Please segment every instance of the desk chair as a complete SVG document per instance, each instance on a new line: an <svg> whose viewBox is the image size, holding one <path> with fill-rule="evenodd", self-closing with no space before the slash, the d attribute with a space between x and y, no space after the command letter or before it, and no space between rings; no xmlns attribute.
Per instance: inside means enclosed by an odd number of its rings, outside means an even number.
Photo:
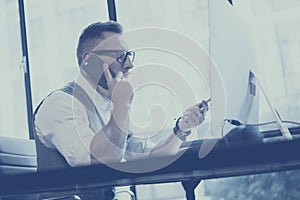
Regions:
<svg viewBox="0 0 300 200"><path fill-rule="evenodd" d="M36 149L34 140L23 139L6 137L0 136L0 175L9 175L25 173L29 173L36 172L37 170ZM39 199L39 194L27 194L23 195L10 196L0 197L0 200L35 200ZM77 195L69 195L53 198L43 199L46 200L81 200Z"/></svg>
<svg viewBox="0 0 300 200"><path fill-rule="evenodd" d="M36 155L35 144L33 140L13 138L0 136L0 175L8 175L24 173L36 172L37 168ZM25 195L4 197L0 197L0 200L33 200L37 199L37 195L33 194L27 194Z"/></svg>

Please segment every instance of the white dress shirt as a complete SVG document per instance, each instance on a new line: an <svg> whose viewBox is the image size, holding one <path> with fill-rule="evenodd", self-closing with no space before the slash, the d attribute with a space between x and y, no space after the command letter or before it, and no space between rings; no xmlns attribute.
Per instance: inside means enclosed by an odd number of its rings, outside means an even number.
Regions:
<svg viewBox="0 0 300 200"><path fill-rule="evenodd" d="M63 155L70 166L91 165L90 152L90 145L95 133L90 129L88 115L83 105L75 97L59 90L52 93L52 94L45 98L35 117L35 124L36 134L47 148L56 149ZM96 92L83 76L80 72L75 82L83 88L95 105L105 125L107 124L110 118L113 104L108 98L103 96Z"/></svg>
<svg viewBox="0 0 300 200"><path fill-rule="evenodd" d="M79 100L78 100L71 95L59 90L46 97L35 117L35 126L36 134L44 145L49 148L58 150L64 157L70 166L76 166L89 165L91 164L90 151L90 145L95 134L96 134L89 126L89 121L87 113L84 107ZM76 82L88 95L95 105L105 126L110 119L112 112L113 104L110 99L98 93L83 76L80 72L76 80ZM127 144L127 148L131 153L125 152L124 158L127 160L148 156L155 145L148 140L132 137Z"/></svg>

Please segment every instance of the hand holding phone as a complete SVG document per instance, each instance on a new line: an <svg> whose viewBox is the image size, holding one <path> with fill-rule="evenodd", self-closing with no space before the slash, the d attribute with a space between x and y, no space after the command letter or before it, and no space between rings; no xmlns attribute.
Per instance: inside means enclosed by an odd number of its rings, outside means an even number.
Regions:
<svg viewBox="0 0 300 200"><path fill-rule="evenodd" d="M206 100L208 101L203 100L202 102L195 105L187 109L183 114L181 118L178 123L178 126L180 130L184 131L188 131L197 126L201 124L205 119L205 115L208 110L209 110L208 103L209 101L210 103L210 99Z"/></svg>
<svg viewBox="0 0 300 200"><path fill-rule="evenodd" d="M211 98L209 98L209 99L205 101L204 99L201 103L200 103L198 107L199 107L200 111L200 114L204 114L208 111L209 107L208 104L211 100Z"/></svg>
<svg viewBox="0 0 300 200"><path fill-rule="evenodd" d="M89 54L85 60L83 62L81 68L88 74L92 81L99 85L103 88L107 90L108 89L107 82L107 81L103 72L104 72L103 69L104 62L98 56L94 54ZM110 69L109 70L113 78L117 75Z"/></svg>
<svg viewBox="0 0 300 200"><path fill-rule="evenodd" d="M98 86L98 91L109 97L113 101L116 106L120 105L122 106L126 106L131 104L133 95L133 89L130 83L124 77L122 72L118 70L117 74L112 71L105 62L101 60L97 55L93 54L89 54L89 55L84 61L81 68L85 71L93 82L101 86L100 89Z"/></svg>

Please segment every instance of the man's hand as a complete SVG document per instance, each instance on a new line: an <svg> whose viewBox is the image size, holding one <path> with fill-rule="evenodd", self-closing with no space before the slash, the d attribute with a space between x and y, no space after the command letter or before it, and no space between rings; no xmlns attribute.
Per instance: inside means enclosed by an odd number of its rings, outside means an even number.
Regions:
<svg viewBox="0 0 300 200"><path fill-rule="evenodd" d="M178 123L178 126L180 130L184 131L188 131L193 128L201 124L205 119L205 115L209 108L207 102L203 100L202 102L191 107L186 110L183 114L181 118Z"/></svg>
<svg viewBox="0 0 300 200"><path fill-rule="evenodd" d="M103 66L103 72L105 77L107 81L108 90L105 89L100 86L98 86L98 91L109 97L111 99L115 106L130 106L133 96L133 89L131 85L128 80L124 77L123 73L120 71L117 72L115 78L113 78L110 72L106 63L104 63Z"/></svg>

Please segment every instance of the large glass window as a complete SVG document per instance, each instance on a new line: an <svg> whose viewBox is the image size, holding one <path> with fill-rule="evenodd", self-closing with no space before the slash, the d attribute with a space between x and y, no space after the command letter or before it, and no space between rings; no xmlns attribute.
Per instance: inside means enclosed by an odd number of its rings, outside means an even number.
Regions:
<svg viewBox="0 0 300 200"><path fill-rule="evenodd" d="M133 0L131 1L115 1L117 2L116 6L118 15L118 21L124 26L125 30L146 27L157 27L173 29L173 30L178 31L190 37L202 45L208 50L209 44L208 10L208 0L194 0L190 1L178 0L172 0L158 1L160 0L146 1Z"/></svg>
<svg viewBox="0 0 300 200"><path fill-rule="evenodd" d="M31 71L32 88L33 98L33 107L35 108L39 102L53 90L61 87L69 81L74 79L78 69L76 54L76 48L79 36L81 33L82 29L92 22L108 20L107 6L106 1L96 0L88 0L84 1L78 0L49 0L45 1L33 0L29 0L25 2L27 22L29 56Z"/></svg>
<svg viewBox="0 0 300 200"><path fill-rule="evenodd" d="M1 63L0 88L1 86L0 115L0 135L5 136L13 137L28 138L27 113L26 107L25 90L23 74L22 68L20 67L22 56L20 29L19 19L18 2L14 0L9 1L1 1L0 4L0 38L1 48L0 46Z"/></svg>
<svg viewBox="0 0 300 200"><path fill-rule="evenodd" d="M131 1L116 1L117 18L127 32L134 35L134 31L151 27L157 30L142 36L141 33L135 37L131 37L133 41L127 40L128 46L131 47L131 42L134 43L141 38L149 38L149 46L140 46L136 50L136 60L134 64L135 67L129 78L132 78L133 85L136 90L133 105L131 112L131 118L135 126L131 128L138 133L149 132L159 135L160 129L169 129L173 127L175 121L185 109L201 100L209 97L209 93L206 85L198 66L189 63L184 54L178 55L175 49L180 49L183 44L180 37L176 40L169 39L175 35L179 34L187 38L202 48L205 53L209 51L208 0L189 1L177 0L167 0L163 1L157 0L147 1L133 0ZM172 42L169 49L162 47L162 45ZM184 53L193 54L193 50L189 49ZM194 51L195 55L201 57L199 52ZM140 85L134 85L136 78ZM153 81L157 84L149 84L149 81ZM169 30L166 37L164 30ZM189 87L184 87L185 83ZM176 84L172 85L173 80ZM151 49L150 46L156 47ZM161 28L162 32L158 32Z"/></svg>
<svg viewBox="0 0 300 200"><path fill-rule="evenodd" d="M277 0L267 1L248 0L246 1L236 1L235 5L243 16L247 17L257 31L258 44L259 44L260 71L261 79L268 94L274 106L279 112L283 120L299 121L300 117L300 105L299 101L300 95L299 81L300 75L299 61L300 45L300 30L299 26L300 16L299 12L300 6L300 2L296 0L281 1ZM268 121L275 119L262 96L261 103L261 121ZM278 128L276 125L274 128Z"/></svg>

